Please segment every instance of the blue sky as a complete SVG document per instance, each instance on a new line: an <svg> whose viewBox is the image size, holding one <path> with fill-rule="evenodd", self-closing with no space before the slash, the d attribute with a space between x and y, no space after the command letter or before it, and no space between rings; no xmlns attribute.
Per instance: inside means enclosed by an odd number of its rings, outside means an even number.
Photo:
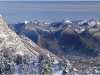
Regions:
<svg viewBox="0 0 100 75"><path fill-rule="evenodd" d="M15 23L27 20L30 21L35 20L46 21L44 20L48 21L46 20L53 21L62 21L63 19L70 18L68 19L72 21L74 20L78 20L83 19L87 20L92 19L98 19L100 22L100 1L0 1L0 13L3 17L4 21L6 21L8 23Z"/></svg>

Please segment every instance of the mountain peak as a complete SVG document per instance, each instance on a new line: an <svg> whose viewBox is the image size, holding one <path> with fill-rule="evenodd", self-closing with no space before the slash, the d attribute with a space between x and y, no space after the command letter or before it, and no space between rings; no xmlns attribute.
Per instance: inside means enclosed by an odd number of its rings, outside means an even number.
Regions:
<svg viewBox="0 0 100 75"><path fill-rule="evenodd" d="M95 25L97 25L98 24L99 26L99 23L97 19L92 19L88 21L88 24L92 26Z"/></svg>
<svg viewBox="0 0 100 75"><path fill-rule="evenodd" d="M1 14L0 17L0 22L4 21L3 20Z"/></svg>
<svg viewBox="0 0 100 75"><path fill-rule="evenodd" d="M7 30L8 26L7 28L7 25L3 20L2 16L0 14L0 33L1 33Z"/></svg>
<svg viewBox="0 0 100 75"><path fill-rule="evenodd" d="M32 54L28 49L25 45L24 47L24 44L19 36L7 26L6 22L4 22L1 15L0 16L0 42L1 40L0 46L0 50L2 50L6 48L10 48L9 47L13 48L16 53L18 52L19 53L27 54L28 52L31 56Z"/></svg>
<svg viewBox="0 0 100 75"><path fill-rule="evenodd" d="M72 23L68 18L64 20L63 19L63 23Z"/></svg>
<svg viewBox="0 0 100 75"><path fill-rule="evenodd" d="M30 22L26 21L23 23L27 24Z"/></svg>

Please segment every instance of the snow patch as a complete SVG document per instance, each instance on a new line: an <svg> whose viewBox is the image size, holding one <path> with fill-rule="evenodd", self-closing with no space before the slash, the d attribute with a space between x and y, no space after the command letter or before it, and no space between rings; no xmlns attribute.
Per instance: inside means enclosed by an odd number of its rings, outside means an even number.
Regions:
<svg viewBox="0 0 100 75"><path fill-rule="evenodd" d="M75 29L76 32L80 34L81 33L86 30L84 29Z"/></svg>
<svg viewBox="0 0 100 75"><path fill-rule="evenodd" d="M63 23L72 23L69 19L68 21L68 17L67 19L63 20Z"/></svg>
<svg viewBox="0 0 100 75"><path fill-rule="evenodd" d="M27 24L30 22L26 21L23 23Z"/></svg>

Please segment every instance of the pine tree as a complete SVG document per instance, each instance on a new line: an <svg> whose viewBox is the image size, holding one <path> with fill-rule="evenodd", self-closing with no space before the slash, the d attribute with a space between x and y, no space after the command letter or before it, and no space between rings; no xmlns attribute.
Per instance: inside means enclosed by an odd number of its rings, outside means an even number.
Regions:
<svg viewBox="0 0 100 75"><path fill-rule="evenodd" d="M17 64L18 71L18 74L22 74L22 55L18 54L17 55L15 59L15 63Z"/></svg>
<svg viewBox="0 0 100 75"><path fill-rule="evenodd" d="M97 75L99 75L99 70L98 72L97 67L93 67L92 70L92 74Z"/></svg>
<svg viewBox="0 0 100 75"><path fill-rule="evenodd" d="M17 55L15 59L15 62L17 65L22 64L22 55L18 54Z"/></svg>
<svg viewBox="0 0 100 75"><path fill-rule="evenodd" d="M58 65L59 65L59 69L62 70L62 74L71 74L73 68L72 67L72 66L68 60L64 58L64 59L60 61Z"/></svg>
<svg viewBox="0 0 100 75"><path fill-rule="evenodd" d="M0 74L2 74L2 71L0 66Z"/></svg>
<svg viewBox="0 0 100 75"><path fill-rule="evenodd" d="M0 74L2 74L2 63L0 61Z"/></svg>
<svg viewBox="0 0 100 75"><path fill-rule="evenodd" d="M23 59L23 64L28 64L28 62L29 62L31 57L27 54L24 54Z"/></svg>
<svg viewBox="0 0 100 75"><path fill-rule="evenodd" d="M0 74L2 74L2 64L3 58L4 57L0 56Z"/></svg>
<svg viewBox="0 0 100 75"><path fill-rule="evenodd" d="M13 61L15 54L14 56L15 53L13 52L15 52L13 48L11 47L7 48L5 48L1 51L4 57L5 59L6 57L6 61L7 59L9 63Z"/></svg>
<svg viewBox="0 0 100 75"><path fill-rule="evenodd" d="M52 65L53 67L54 61L53 56L49 54L43 54L39 56L39 73L42 74L53 74L53 70Z"/></svg>
<svg viewBox="0 0 100 75"><path fill-rule="evenodd" d="M7 61L4 65L3 72L6 74L10 74L11 73L10 70L11 72L11 67L9 63L8 65Z"/></svg>

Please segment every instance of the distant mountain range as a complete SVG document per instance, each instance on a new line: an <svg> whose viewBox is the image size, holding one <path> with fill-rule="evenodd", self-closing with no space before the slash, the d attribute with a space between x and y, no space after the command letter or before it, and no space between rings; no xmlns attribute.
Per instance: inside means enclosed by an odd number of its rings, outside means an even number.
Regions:
<svg viewBox="0 0 100 75"><path fill-rule="evenodd" d="M34 42L38 44L40 46L47 49L52 52L60 56L66 56L66 54L69 55L87 56L89 56L95 57L99 56L100 52L100 22L97 21L99 20L92 19L88 21L84 20L75 21L71 21L67 19L66 19L59 22L45 22L41 23L40 21L36 20L29 22L27 21L16 24L8 24L9 28L13 30L19 35L23 35L29 38Z"/></svg>

